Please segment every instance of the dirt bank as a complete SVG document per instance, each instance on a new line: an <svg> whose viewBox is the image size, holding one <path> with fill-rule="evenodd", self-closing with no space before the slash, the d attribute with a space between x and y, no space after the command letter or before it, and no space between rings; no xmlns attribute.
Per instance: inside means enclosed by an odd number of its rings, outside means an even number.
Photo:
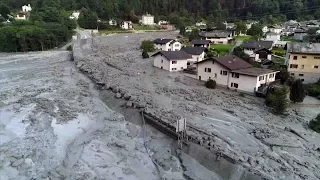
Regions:
<svg viewBox="0 0 320 180"><path fill-rule="evenodd" d="M180 73L170 73L152 67L152 59L142 59L139 47L142 40L160 37L175 37L172 33L142 33L138 34L123 34L100 37L76 45L74 55L77 67L91 78L97 84L101 85L103 89L112 90L117 98L127 100L126 107L146 108L146 112L158 117L166 123L173 126L176 120L182 117L186 117L190 128L188 133L200 141L202 145L231 159L249 171L269 179L316 179L320 178L318 149L320 145L319 134L312 132L306 128L307 122L320 112L318 107L295 107L289 108L286 116L275 116L269 112L262 99L250 96L240 97L238 93L222 89L208 90L198 81L190 78ZM303 139L287 130L293 129L304 137Z"/></svg>

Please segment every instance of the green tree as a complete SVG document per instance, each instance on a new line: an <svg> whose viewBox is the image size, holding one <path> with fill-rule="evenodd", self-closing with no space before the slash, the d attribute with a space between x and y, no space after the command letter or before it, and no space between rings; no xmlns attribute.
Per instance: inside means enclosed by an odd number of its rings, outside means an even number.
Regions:
<svg viewBox="0 0 320 180"><path fill-rule="evenodd" d="M240 33L245 34L247 30L247 27L245 22L241 21L237 22L235 24L237 28L236 29L236 34L239 35Z"/></svg>
<svg viewBox="0 0 320 180"><path fill-rule="evenodd" d="M8 6L2 3L1 2L0 9L0 15L6 19L8 19L8 15L10 14L10 10Z"/></svg>
<svg viewBox="0 0 320 180"><path fill-rule="evenodd" d="M288 105L287 95L288 91L287 88L283 87L284 88L273 88L270 90L269 91L267 95L266 102L265 100L266 105L270 107L272 112L276 114L283 114L285 111Z"/></svg>
<svg viewBox="0 0 320 180"><path fill-rule="evenodd" d="M318 114L317 117L309 122L309 128L319 133L320 133L320 114Z"/></svg>
<svg viewBox="0 0 320 180"><path fill-rule="evenodd" d="M250 29L247 30L247 34L252 36L255 37L262 37L263 33L262 30L262 26L258 24L253 24Z"/></svg>
<svg viewBox="0 0 320 180"><path fill-rule="evenodd" d="M199 39L200 38L199 31L200 33L199 29L192 29L192 31L189 35L189 39L190 41L195 39Z"/></svg>
<svg viewBox="0 0 320 180"><path fill-rule="evenodd" d="M298 79L294 81L291 86L290 93L290 100L294 102L295 103L299 102L303 102L304 99L306 95L305 89L303 85L301 80L299 79Z"/></svg>
<svg viewBox="0 0 320 180"><path fill-rule="evenodd" d="M140 48L141 50L142 48L143 52L151 52L155 51L154 42L153 41L145 40L146 41L142 41Z"/></svg>
<svg viewBox="0 0 320 180"><path fill-rule="evenodd" d="M96 29L98 26L98 18L97 14L91 11L86 9L82 9L80 14L79 16L78 23L80 27L88 29Z"/></svg>
<svg viewBox="0 0 320 180"><path fill-rule="evenodd" d="M283 68L283 70L282 68L278 74L277 72L277 79L280 79L281 83L282 84L283 84L287 81L290 76L289 71L288 73L287 69Z"/></svg>
<svg viewBox="0 0 320 180"><path fill-rule="evenodd" d="M147 52L145 51L142 52L142 56L145 60L145 58L149 58L149 56Z"/></svg>

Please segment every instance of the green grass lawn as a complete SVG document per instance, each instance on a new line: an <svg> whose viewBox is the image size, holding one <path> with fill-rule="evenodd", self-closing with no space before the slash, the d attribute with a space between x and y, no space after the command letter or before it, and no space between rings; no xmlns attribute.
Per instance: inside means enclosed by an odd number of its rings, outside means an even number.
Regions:
<svg viewBox="0 0 320 180"><path fill-rule="evenodd" d="M272 56L272 61L276 62L274 63L279 63L280 65L284 65L285 63L285 59Z"/></svg>
<svg viewBox="0 0 320 180"><path fill-rule="evenodd" d="M237 41L248 41L252 39L252 36L247 35L245 36L238 36L234 39Z"/></svg>
<svg viewBox="0 0 320 180"><path fill-rule="evenodd" d="M136 30L157 30L159 29L151 26L137 25L136 23L134 26L133 24L133 29Z"/></svg>
<svg viewBox="0 0 320 180"><path fill-rule="evenodd" d="M294 39L293 38L293 37L286 36L282 36L281 39L281 41L285 41L294 42L300 42L298 40Z"/></svg>
<svg viewBox="0 0 320 180"><path fill-rule="evenodd" d="M272 53L279 56L284 57L286 56L286 50L285 50L282 48L278 48L274 47L272 50Z"/></svg>
<svg viewBox="0 0 320 180"><path fill-rule="evenodd" d="M212 44L214 45L210 45L210 51L215 51L221 56L227 55L229 52L233 47L233 45L231 44Z"/></svg>

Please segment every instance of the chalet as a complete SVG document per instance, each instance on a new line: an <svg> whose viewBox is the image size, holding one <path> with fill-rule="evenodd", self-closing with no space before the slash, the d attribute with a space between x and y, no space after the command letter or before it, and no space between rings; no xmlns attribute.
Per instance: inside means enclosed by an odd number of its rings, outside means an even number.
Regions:
<svg viewBox="0 0 320 180"><path fill-rule="evenodd" d="M198 27L204 27L208 25L204 22L198 22L194 25Z"/></svg>
<svg viewBox="0 0 320 180"><path fill-rule="evenodd" d="M206 48L202 47L184 47L180 50L185 52L192 56L192 60L189 61L187 65L192 65L194 63L199 62L203 60L204 60L205 56L205 54Z"/></svg>
<svg viewBox="0 0 320 180"><path fill-rule="evenodd" d="M154 66L158 68L166 70L171 72L172 71L179 71L187 68L187 66L188 62L192 61L192 56L187 53L184 51L160 51L151 56L154 57Z"/></svg>
<svg viewBox="0 0 320 180"><path fill-rule="evenodd" d="M196 40L192 40L190 43L192 44L192 47L204 47L208 49L210 48L210 41L208 40L194 39Z"/></svg>
<svg viewBox="0 0 320 180"><path fill-rule="evenodd" d="M232 30L236 28L236 27L235 23L229 23L225 22L222 24L224 24L226 29L228 30Z"/></svg>
<svg viewBox="0 0 320 180"><path fill-rule="evenodd" d="M268 69L256 68L250 64L243 60L235 56L224 56L220 57L211 57L197 63L197 76L199 80L206 81L209 79L215 80L218 85L226 87L232 90L235 90L252 94L259 91L270 83L275 81L275 76L277 71L272 70Z"/></svg>
<svg viewBox="0 0 320 180"><path fill-rule="evenodd" d="M22 12L28 12L32 11L32 8L30 4L22 6Z"/></svg>
<svg viewBox="0 0 320 180"><path fill-rule="evenodd" d="M178 51L182 48L182 44L180 42L173 39L163 39L159 38L154 40L154 44L156 49L162 51Z"/></svg>
<svg viewBox="0 0 320 180"><path fill-rule="evenodd" d="M148 14L143 15L142 18L142 25L154 25L155 24L154 21L154 16L150 14L146 13Z"/></svg>
<svg viewBox="0 0 320 180"><path fill-rule="evenodd" d="M211 41L214 44L226 44L231 43L233 36L231 31L215 30L211 31L203 31L198 34L202 37L203 37L203 39Z"/></svg>
<svg viewBox="0 0 320 180"><path fill-rule="evenodd" d="M109 21L109 25L112 26L117 26L117 21L114 19L110 19Z"/></svg>
<svg viewBox="0 0 320 180"><path fill-rule="evenodd" d="M262 49L255 50L254 53L254 60L258 62L261 62L263 60L271 60L272 56L272 51L268 50L270 49L264 48L260 48Z"/></svg>

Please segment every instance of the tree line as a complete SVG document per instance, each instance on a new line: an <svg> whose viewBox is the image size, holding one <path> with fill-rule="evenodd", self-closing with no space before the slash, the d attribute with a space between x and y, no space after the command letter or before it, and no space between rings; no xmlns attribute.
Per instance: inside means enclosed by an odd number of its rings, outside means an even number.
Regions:
<svg viewBox="0 0 320 180"><path fill-rule="evenodd" d="M29 20L18 20L10 19L11 23L1 24L0 29L0 52L15 52L38 51L46 50L58 47L67 41L72 37L73 31L76 27L76 22L69 19L69 13L62 9L58 4L53 1L48 0L44 0L38 3L39 6L32 6L33 9L30 14ZM8 1L2 1L0 10L3 9L7 9L11 12L15 11L16 4L12 4L12 0ZM23 4L27 4L29 2L21 1L13 1L19 3L19 10ZM5 18L2 11L0 13L2 18Z"/></svg>

